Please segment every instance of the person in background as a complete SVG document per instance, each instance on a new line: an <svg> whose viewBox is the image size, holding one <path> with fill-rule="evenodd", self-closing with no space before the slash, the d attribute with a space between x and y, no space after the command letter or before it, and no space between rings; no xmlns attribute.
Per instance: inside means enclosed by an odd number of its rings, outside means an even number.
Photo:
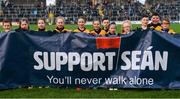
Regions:
<svg viewBox="0 0 180 99"><path fill-rule="evenodd" d="M19 22L19 28L14 31L20 32L18 31L29 31L29 22L27 18L22 18Z"/></svg>
<svg viewBox="0 0 180 99"><path fill-rule="evenodd" d="M46 26L45 19L41 18L39 18L37 22L38 30L36 31L47 31L46 28Z"/></svg>
<svg viewBox="0 0 180 99"><path fill-rule="evenodd" d="M90 31L90 34L93 35L105 36L107 34L106 31L102 30L100 26L101 26L101 24L99 20L100 19L97 19L93 20L93 24L92 22L93 26L93 30Z"/></svg>
<svg viewBox="0 0 180 99"><path fill-rule="evenodd" d="M131 31L131 24L130 20L125 20L122 24L122 29L121 27L122 31L121 34L129 34Z"/></svg>
<svg viewBox="0 0 180 99"><path fill-rule="evenodd" d="M110 23L109 19L106 17L105 16L102 20L102 25L103 27L101 28L107 32L109 31L109 27Z"/></svg>
<svg viewBox="0 0 180 99"><path fill-rule="evenodd" d="M157 31L164 32L171 34L175 34L174 30L170 28L170 23L169 19L166 18L162 20L162 25L161 23L162 29L161 29Z"/></svg>
<svg viewBox="0 0 180 99"><path fill-rule="evenodd" d="M54 15L53 11L49 11L48 15L49 25L53 25L54 21Z"/></svg>
<svg viewBox="0 0 180 99"><path fill-rule="evenodd" d="M5 19L4 21L3 19L2 26L4 31L2 32L6 32L6 33L11 31L12 25L11 21Z"/></svg>
<svg viewBox="0 0 180 99"><path fill-rule="evenodd" d="M56 29L52 32L60 33L73 32L71 30L65 29L64 24L65 26L65 21L64 17L57 17L56 20Z"/></svg>
<svg viewBox="0 0 180 99"><path fill-rule="evenodd" d="M85 28L86 20L84 17L80 17L78 20L77 25L78 23L78 28L73 31L75 32L79 32L90 33L90 31L89 30Z"/></svg>
<svg viewBox="0 0 180 99"><path fill-rule="evenodd" d="M117 35L116 32L116 24L117 23L113 22L109 25L109 30L107 34L105 35L108 36L116 36Z"/></svg>
<svg viewBox="0 0 180 99"><path fill-rule="evenodd" d="M151 22L149 25L148 23L148 27L153 30L158 30L162 29L159 15L156 13L155 12L152 16L151 21Z"/></svg>

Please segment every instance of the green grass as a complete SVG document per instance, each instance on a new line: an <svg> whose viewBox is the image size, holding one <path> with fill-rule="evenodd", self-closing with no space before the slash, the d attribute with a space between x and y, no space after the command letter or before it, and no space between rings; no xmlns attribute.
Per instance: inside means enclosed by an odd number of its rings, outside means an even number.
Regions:
<svg viewBox="0 0 180 99"><path fill-rule="evenodd" d="M173 98L180 97L180 90L156 90L138 89L123 89L115 91L110 91L107 89L82 89L79 91L78 91L75 89L54 88L44 88L40 89L38 88L35 88L31 89L17 89L1 91L0 94L0 98L48 98L62 98L60 97L67 98Z"/></svg>
<svg viewBox="0 0 180 99"><path fill-rule="evenodd" d="M0 93L0 98L61 98L59 97L68 98L180 98L180 90L157 90L137 89L122 89L115 91L110 91L107 89L82 89L79 91L78 91L74 88L64 89L66 88L41 88L43 89L36 88L30 89L24 88L20 88L22 89L17 89L1 90ZM171 27L178 33L180 33L180 24L172 24ZM76 28L78 26L72 25L66 25L66 28L71 29L71 30ZM36 25L32 25L29 27L33 30L35 30L37 29ZM49 30L53 30L54 28L54 26L48 26L47 29ZM133 29L135 29L141 25L133 25ZM89 25L85 27L89 28L87 29L92 29L92 26ZM120 31L120 25L117 26L118 32ZM18 27L13 27L13 29L17 28ZM2 27L0 27L0 30L2 30Z"/></svg>

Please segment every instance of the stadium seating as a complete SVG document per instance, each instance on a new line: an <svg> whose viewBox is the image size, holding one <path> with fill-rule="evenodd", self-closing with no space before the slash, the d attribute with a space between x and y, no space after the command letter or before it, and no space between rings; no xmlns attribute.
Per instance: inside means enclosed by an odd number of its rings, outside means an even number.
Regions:
<svg viewBox="0 0 180 99"><path fill-rule="evenodd" d="M44 8L33 6L35 5L15 5L15 4L12 6L7 8L3 8L3 13L4 14L0 15L0 21L1 21L5 18L9 19L13 21L17 21L20 18L25 17L29 18L30 22L32 23L36 23L36 22L39 17L43 17L46 18L48 17L48 13L49 11L53 11L56 17L57 16L63 16L68 20L65 20L69 23L70 22L76 21L79 16L86 16L88 21L92 21L94 17L95 18L100 18L97 8L94 8L90 6L87 4L78 5L73 3L74 4L62 5L59 6L59 5L52 7L44 7ZM107 16L113 21L122 21L128 19L135 21L140 20L141 15L144 14L148 14L147 8L146 10L143 5L138 2L135 2L130 4L126 3L125 3L121 5L116 5L110 4L106 5L104 10L105 12L105 16ZM157 12L163 17L161 18L167 17L174 21L179 20L180 20L180 13L179 15L180 9L180 1L178 0L174 3L168 2L164 4L164 2L157 4L159 3L154 3L151 9L153 12Z"/></svg>

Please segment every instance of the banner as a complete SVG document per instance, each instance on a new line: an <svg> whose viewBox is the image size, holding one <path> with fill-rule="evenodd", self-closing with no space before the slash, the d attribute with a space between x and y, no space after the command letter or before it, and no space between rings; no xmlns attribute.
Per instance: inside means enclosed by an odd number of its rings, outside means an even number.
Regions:
<svg viewBox="0 0 180 99"><path fill-rule="evenodd" d="M16 88L20 86L46 86L69 87L85 87L92 88L96 87L109 88L113 87L118 88L171 88L180 89L180 40L178 35L174 36L174 37L168 34L155 31L142 31L138 30L127 35L104 37L97 37L83 33L64 33L42 32L37 32L33 31L29 32L21 32L1 33L0 36L0 89Z"/></svg>

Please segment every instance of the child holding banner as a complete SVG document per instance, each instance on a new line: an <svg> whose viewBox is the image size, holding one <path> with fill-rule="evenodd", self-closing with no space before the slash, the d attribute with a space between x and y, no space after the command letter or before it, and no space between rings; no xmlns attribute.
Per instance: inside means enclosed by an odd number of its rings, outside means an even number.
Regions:
<svg viewBox="0 0 180 99"><path fill-rule="evenodd" d="M4 19L6 20L3 20L2 24L4 31L2 32L6 32L6 33L10 31L11 31L12 26L11 21Z"/></svg>
<svg viewBox="0 0 180 99"><path fill-rule="evenodd" d="M161 23L162 29L161 29L157 31L164 32L171 34L175 34L174 30L170 28L170 23L169 19L166 18L162 20L162 25Z"/></svg>
<svg viewBox="0 0 180 99"><path fill-rule="evenodd" d="M116 31L116 24L117 23L113 22L109 25L108 34L107 32L106 36L117 36Z"/></svg>
<svg viewBox="0 0 180 99"><path fill-rule="evenodd" d="M90 31L90 34L93 35L105 36L107 34L105 30L102 30L100 26L101 26L101 24L99 20L100 19L95 19L93 22L93 27L94 29Z"/></svg>
<svg viewBox="0 0 180 99"><path fill-rule="evenodd" d="M16 32L24 31L29 31L29 22L27 18L22 18L19 22L19 28L14 31L18 31Z"/></svg>
<svg viewBox="0 0 180 99"><path fill-rule="evenodd" d="M41 31L42 32L47 31L46 28L46 26L45 19L41 18L39 18L37 22L38 30L36 31Z"/></svg>
<svg viewBox="0 0 180 99"><path fill-rule="evenodd" d="M125 20L122 24L122 28L121 26L122 30L121 34L129 34L131 31L131 24L130 20Z"/></svg>
<svg viewBox="0 0 180 99"><path fill-rule="evenodd" d="M59 33L64 33L71 32L71 30L65 29L64 24L65 26L65 21L64 17L57 17L56 20L56 29L52 32Z"/></svg>
<svg viewBox="0 0 180 99"><path fill-rule="evenodd" d="M90 31L89 30L85 28L86 20L84 17L80 17L78 20L77 25L78 23L78 28L73 31L75 32L79 32L90 33Z"/></svg>
<svg viewBox="0 0 180 99"><path fill-rule="evenodd" d="M109 31L109 27L110 23L109 19L106 17L105 16L102 20L102 25L103 27L101 28L107 32Z"/></svg>
<svg viewBox="0 0 180 99"><path fill-rule="evenodd" d="M155 13L152 15L151 22L152 23L148 24L148 27L154 30L161 30L162 29L159 15L156 13Z"/></svg>

